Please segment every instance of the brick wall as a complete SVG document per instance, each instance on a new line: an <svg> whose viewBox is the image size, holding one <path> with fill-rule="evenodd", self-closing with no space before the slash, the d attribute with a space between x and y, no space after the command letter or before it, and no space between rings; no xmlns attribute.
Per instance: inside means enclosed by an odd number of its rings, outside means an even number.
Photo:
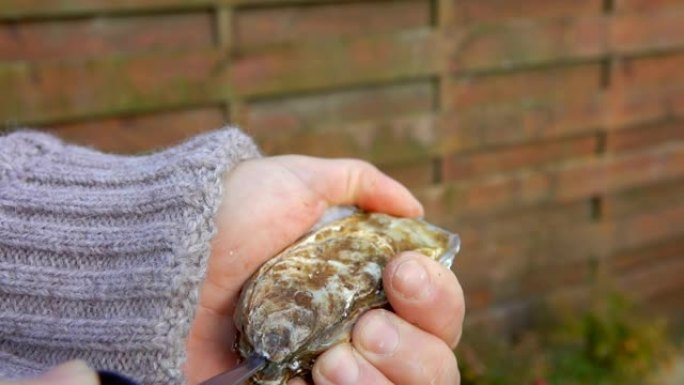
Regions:
<svg viewBox="0 0 684 385"><path fill-rule="evenodd" d="M139 152L174 143L194 134L232 121L253 135L268 154L291 153L366 158L411 187L427 206L429 219L462 233L464 248L455 267L464 285L472 319L509 314L541 299L560 295L580 296L598 266L612 272L619 284L656 308L676 312L684 301L684 99L684 3L680 0L405 0L401 1L249 0L8 0L0 2L0 123L6 128L29 125L108 151Z"/></svg>

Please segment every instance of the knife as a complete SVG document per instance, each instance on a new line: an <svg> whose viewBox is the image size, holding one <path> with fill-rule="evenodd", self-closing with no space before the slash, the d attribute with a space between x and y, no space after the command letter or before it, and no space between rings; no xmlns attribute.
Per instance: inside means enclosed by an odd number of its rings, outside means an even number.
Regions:
<svg viewBox="0 0 684 385"><path fill-rule="evenodd" d="M199 385L242 385L244 381L245 381L266 365L266 360L264 357L257 355L252 355L244 361L234 368L209 379L209 380L203 382Z"/></svg>

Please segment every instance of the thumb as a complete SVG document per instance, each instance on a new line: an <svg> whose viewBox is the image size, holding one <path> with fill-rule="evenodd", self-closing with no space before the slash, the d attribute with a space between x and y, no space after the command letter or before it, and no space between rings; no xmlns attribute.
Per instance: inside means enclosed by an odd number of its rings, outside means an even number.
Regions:
<svg viewBox="0 0 684 385"><path fill-rule="evenodd" d="M60 365L51 369L39 377L37 384L54 385L99 385L99 380L95 371L90 368L83 360L73 360Z"/></svg>

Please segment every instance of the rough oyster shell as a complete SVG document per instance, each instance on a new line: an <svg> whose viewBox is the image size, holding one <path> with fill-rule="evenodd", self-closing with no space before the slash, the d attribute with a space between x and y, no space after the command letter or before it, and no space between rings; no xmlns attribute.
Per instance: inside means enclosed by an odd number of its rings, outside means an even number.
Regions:
<svg viewBox="0 0 684 385"><path fill-rule="evenodd" d="M385 305L387 301L382 286L382 270L390 258L399 252L414 250L426 255L450 267L460 243L457 236L419 219L398 218L378 213L355 212L351 215L319 227L263 265L244 286L235 315L235 323L240 335L238 349L243 357L259 355L267 359L269 364L251 379L251 384L272 385L285 384L288 379L309 372L317 356L336 343L349 340L352 326L364 311Z"/></svg>

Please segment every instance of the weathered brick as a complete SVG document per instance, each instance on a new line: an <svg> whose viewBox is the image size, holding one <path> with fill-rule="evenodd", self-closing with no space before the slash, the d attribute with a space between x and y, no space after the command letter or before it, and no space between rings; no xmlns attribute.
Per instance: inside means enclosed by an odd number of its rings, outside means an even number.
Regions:
<svg viewBox="0 0 684 385"><path fill-rule="evenodd" d="M684 47L684 24L682 20L684 16L684 7L676 9L657 9L651 12L630 13L616 16L610 25L610 42L611 50L621 54L628 54L639 53Z"/></svg>
<svg viewBox="0 0 684 385"><path fill-rule="evenodd" d="M430 5L427 0L420 1L403 1L385 2L375 1L359 3L333 4L318 4L305 7L300 6L240 8L235 12L234 45L237 49L252 49L260 46L290 42L300 42L313 39L338 39L346 36L377 33L384 33L429 26L430 22Z"/></svg>
<svg viewBox="0 0 684 385"><path fill-rule="evenodd" d="M451 79L448 83L450 99L444 102L448 107L458 110L484 105L490 105L516 102L521 104L521 108L536 102L554 100L554 101L577 102L588 97L594 96L601 86L600 81L601 68L599 64L581 64L583 65L566 66L522 71L499 73L485 76L465 75Z"/></svg>
<svg viewBox="0 0 684 385"><path fill-rule="evenodd" d="M464 23L493 22L498 22L509 19L522 18L546 18L565 17L601 13L602 0L582 0L569 2L562 0L535 1L535 0L512 1L490 0L451 0L454 4L453 8L454 12L453 20L456 25L460 25Z"/></svg>
<svg viewBox="0 0 684 385"><path fill-rule="evenodd" d="M608 151L615 153L630 151L676 141L684 142L684 122L665 122L653 125L647 125L634 127L629 129L615 130L607 133L606 147Z"/></svg>
<svg viewBox="0 0 684 385"><path fill-rule="evenodd" d="M162 112L91 120L53 125L44 129L55 134L68 141L93 147L103 151L117 153L135 153L146 152L176 144L189 137L210 130L217 129L225 125L225 118L220 107L208 107L188 110Z"/></svg>
<svg viewBox="0 0 684 385"><path fill-rule="evenodd" d="M213 43L211 16L207 13L135 16L119 17L97 17L76 19L15 22L0 22L0 60L47 60L91 57L117 53L134 52L144 52L150 50L176 50L189 47L210 47Z"/></svg>
<svg viewBox="0 0 684 385"><path fill-rule="evenodd" d="M556 162L569 159L580 159L595 155L598 143L595 135L581 137L550 142L535 142L517 146L499 147L486 151L453 155L445 157L443 173L445 180L456 180L482 176L487 174L502 173L518 169L550 164Z"/></svg>
<svg viewBox="0 0 684 385"><path fill-rule="evenodd" d="M453 72L496 70L508 70L512 68L554 63L595 59L600 58L608 52L608 23L606 18L588 16L564 20L517 20L487 25L478 25L458 29L456 33L445 42L449 47L449 67Z"/></svg>

